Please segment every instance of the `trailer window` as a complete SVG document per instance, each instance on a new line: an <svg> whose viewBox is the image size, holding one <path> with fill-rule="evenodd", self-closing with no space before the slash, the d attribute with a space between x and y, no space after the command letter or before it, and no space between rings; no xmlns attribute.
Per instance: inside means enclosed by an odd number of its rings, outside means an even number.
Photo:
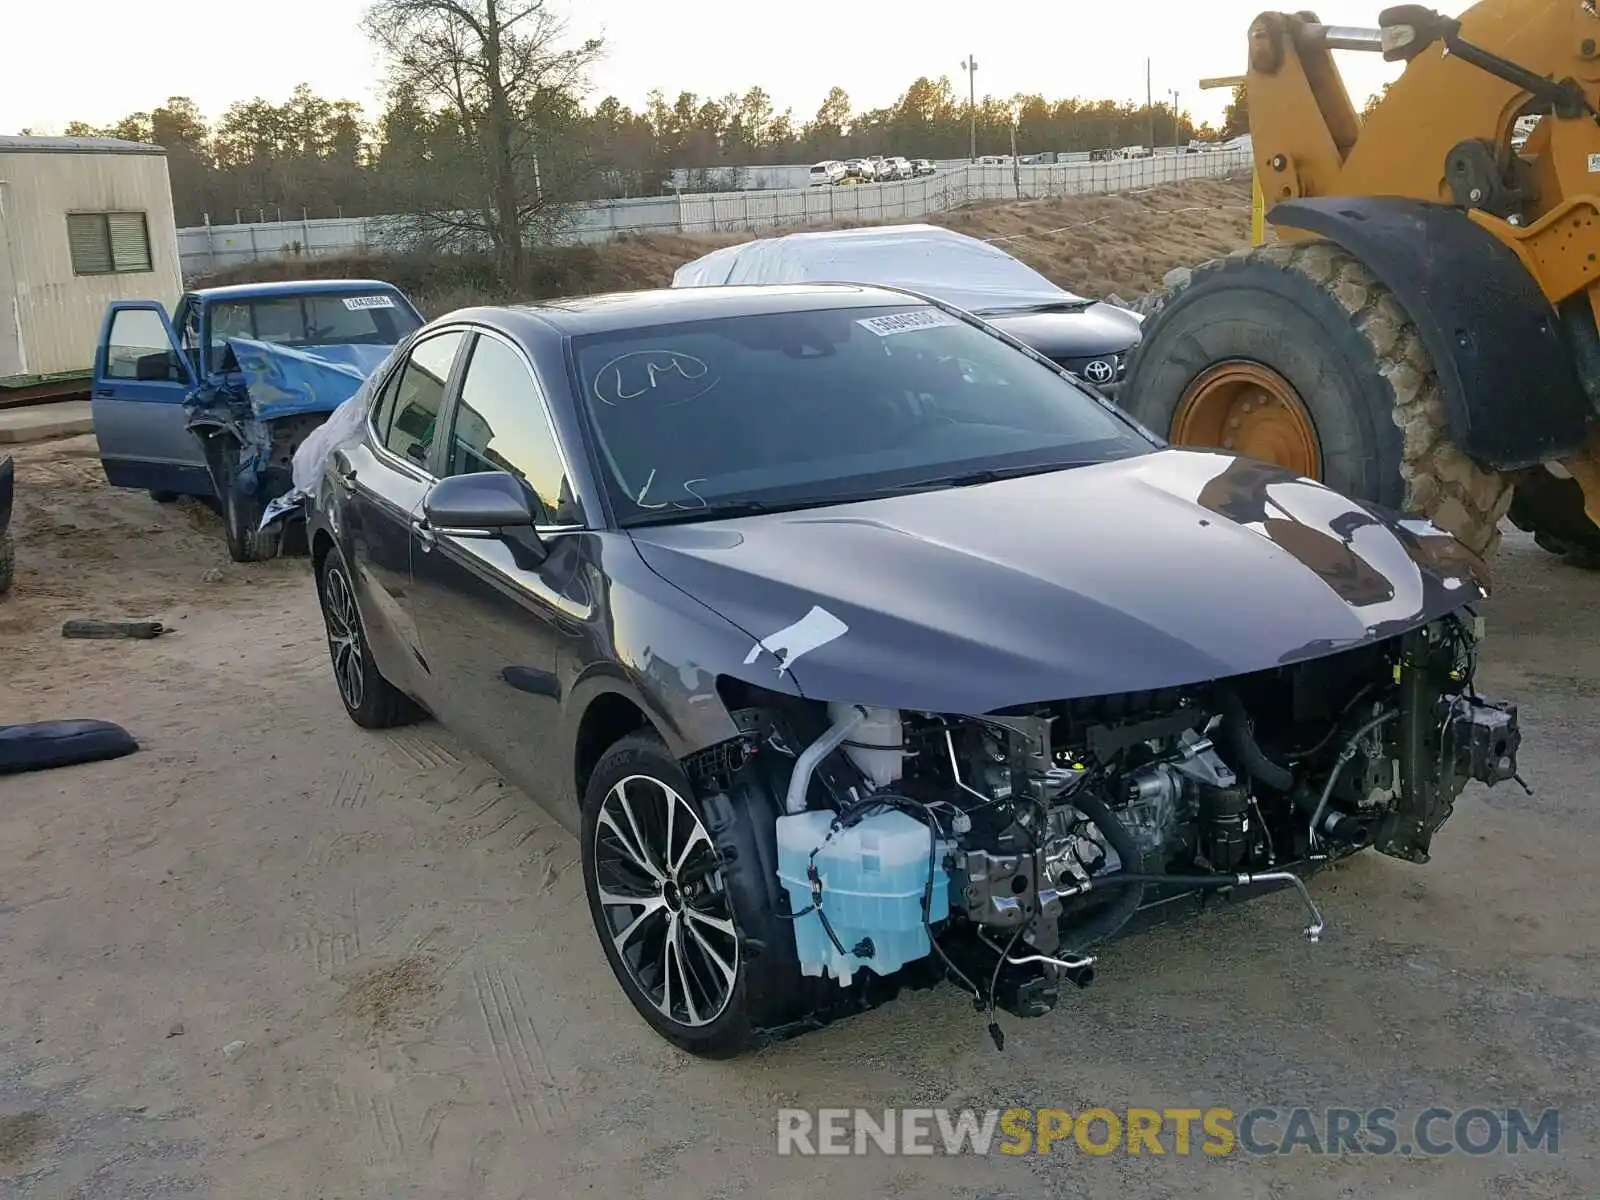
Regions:
<svg viewBox="0 0 1600 1200"><path fill-rule="evenodd" d="M81 276L120 273L151 272L153 268L147 222L144 212L67 213L67 233L73 273Z"/></svg>

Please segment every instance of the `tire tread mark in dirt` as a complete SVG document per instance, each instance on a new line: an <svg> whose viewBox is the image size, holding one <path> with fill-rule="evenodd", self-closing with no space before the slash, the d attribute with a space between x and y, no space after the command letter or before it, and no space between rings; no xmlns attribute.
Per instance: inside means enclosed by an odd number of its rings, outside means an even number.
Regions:
<svg viewBox="0 0 1600 1200"><path fill-rule="evenodd" d="M369 1166L378 1167L405 1162L409 1148L402 1124L390 1094L372 1092L326 1077L319 1083L316 1110L336 1127L356 1127L356 1134L367 1143L367 1152L363 1156Z"/></svg>
<svg viewBox="0 0 1600 1200"><path fill-rule="evenodd" d="M552 1132L568 1118L566 1106L550 1067L518 982L514 977L508 982L505 974L497 965L474 966L473 972L474 989L511 1108L519 1125L531 1124L542 1132Z"/></svg>
<svg viewBox="0 0 1600 1200"><path fill-rule="evenodd" d="M388 1162L404 1161L406 1154L405 1138L390 1095L374 1093L367 1096L367 1111L368 1125L374 1145L373 1164L378 1165Z"/></svg>
<svg viewBox="0 0 1600 1200"><path fill-rule="evenodd" d="M357 809L365 807L374 781L371 771L360 765L351 765L342 772L335 786L330 802L333 807L345 809Z"/></svg>
<svg viewBox="0 0 1600 1200"><path fill-rule="evenodd" d="M292 949L309 960L319 976L326 978L355 960L361 954L360 915L355 894L351 892L349 922L332 923L315 916L308 919L302 928L292 935L290 941Z"/></svg>
<svg viewBox="0 0 1600 1200"><path fill-rule="evenodd" d="M390 745L416 770L428 771L450 766L460 766L459 759L451 752L433 740L415 735L402 734L390 737Z"/></svg>

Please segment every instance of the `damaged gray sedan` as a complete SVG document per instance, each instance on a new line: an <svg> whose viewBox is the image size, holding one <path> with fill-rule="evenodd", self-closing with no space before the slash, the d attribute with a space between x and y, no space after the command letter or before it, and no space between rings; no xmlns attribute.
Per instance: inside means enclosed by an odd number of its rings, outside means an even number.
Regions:
<svg viewBox="0 0 1600 1200"><path fill-rule="evenodd" d="M413 336L318 463L308 527L336 683L350 717L367 728L435 715L579 835L589 905L602 950L629 1000L660 1035L695 1053L724 1056L883 1001L901 987L948 983L965 992L999 1042L998 1011L1037 1018L1093 977L1097 945L1209 898L1295 888L1314 940L1323 921L1301 879L1322 864L1368 848L1421 864L1464 785L1517 779L1518 712L1474 689L1483 565L1447 535L1250 459L1169 448L1038 354L980 321L910 292L844 285L688 289L455 312Z"/></svg>

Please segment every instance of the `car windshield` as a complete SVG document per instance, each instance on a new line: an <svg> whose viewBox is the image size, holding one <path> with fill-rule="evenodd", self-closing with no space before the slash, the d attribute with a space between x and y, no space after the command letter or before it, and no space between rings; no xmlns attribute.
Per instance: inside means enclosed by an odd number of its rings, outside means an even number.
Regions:
<svg viewBox="0 0 1600 1200"><path fill-rule="evenodd" d="M1089 464L1149 452L1155 445L1108 405L1075 386L1065 375L985 331L933 307L901 304L719 318L575 338L574 357L608 492L621 524L687 520L742 508L802 507Z"/></svg>
<svg viewBox="0 0 1600 1200"><path fill-rule="evenodd" d="M391 293L366 292L281 295L215 303L211 308L210 339L214 352L230 338L243 338L296 348L336 345L395 345L422 323Z"/></svg>

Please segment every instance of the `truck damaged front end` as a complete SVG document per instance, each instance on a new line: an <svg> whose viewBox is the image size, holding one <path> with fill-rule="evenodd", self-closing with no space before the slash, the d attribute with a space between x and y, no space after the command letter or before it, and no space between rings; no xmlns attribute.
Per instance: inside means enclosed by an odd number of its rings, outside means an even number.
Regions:
<svg viewBox="0 0 1600 1200"><path fill-rule="evenodd" d="M242 337L227 338L214 370L185 400L189 429L200 439L224 519L229 546L236 561L254 561L274 557L294 524L292 508L273 521L264 521L274 501L293 490L292 460L300 445L342 404L356 394L370 375L389 357L392 345L323 345L296 348Z"/></svg>

